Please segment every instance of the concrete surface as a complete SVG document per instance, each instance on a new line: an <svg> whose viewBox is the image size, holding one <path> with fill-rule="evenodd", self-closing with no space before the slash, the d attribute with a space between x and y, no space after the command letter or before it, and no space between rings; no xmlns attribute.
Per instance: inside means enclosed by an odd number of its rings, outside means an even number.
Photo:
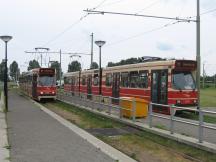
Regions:
<svg viewBox="0 0 216 162"><path fill-rule="evenodd" d="M2 94L0 101L0 162L8 162L9 160L9 149L6 148L10 146L8 144L7 129L6 116L4 112L3 111L3 96Z"/></svg>
<svg viewBox="0 0 216 162"><path fill-rule="evenodd" d="M115 161L115 160L91 144L86 140L75 133L63 125L46 113L45 113L38 107L30 101L23 97L17 95L11 91L9 94L9 111L8 115L9 137L9 142L11 146L11 161L14 162L111 162Z"/></svg>

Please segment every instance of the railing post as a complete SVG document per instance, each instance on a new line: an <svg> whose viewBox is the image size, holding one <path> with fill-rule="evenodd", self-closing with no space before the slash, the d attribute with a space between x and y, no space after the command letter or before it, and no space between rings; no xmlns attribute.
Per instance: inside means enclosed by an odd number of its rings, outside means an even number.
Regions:
<svg viewBox="0 0 216 162"><path fill-rule="evenodd" d="M132 102L132 119L134 123L136 119L136 101L133 97Z"/></svg>
<svg viewBox="0 0 216 162"><path fill-rule="evenodd" d="M117 98L119 99L119 118L122 118L122 111L121 102L122 102L121 98ZM116 98L115 99L116 101Z"/></svg>
<svg viewBox="0 0 216 162"><path fill-rule="evenodd" d="M112 99L113 98L109 97L109 104L108 102L109 105L108 114L111 115L112 103Z"/></svg>
<svg viewBox="0 0 216 162"><path fill-rule="evenodd" d="M199 107L199 143L202 143L203 141L203 113L201 109Z"/></svg>
<svg viewBox="0 0 216 162"><path fill-rule="evenodd" d="M174 117L174 105L170 105L170 116L171 114L170 119L170 133L173 134L174 132L174 119L173 121Z"/></svg>
<svg viewBox="0 0 216 162"><path fill-rule="evenodd" d="M149 117L149 127L152 128L152 102L150 102L149 105L149 115L148 113Z"/></svg>
<svg viewBox="0 0 216 162"><path fill-rule="evenodd" d="M102 109L102 103L101 105L102 101L102 95L100 93L99 98L99 106L98 111L101 111Z"/></svg>
<svg viewBox="0 0 216 162"><path fill-rule="evenodd" d="M91 98L90 102L92 103L92 111L94 109L94 105L93 94L88 94L92 97L89 98Z"/></svg>

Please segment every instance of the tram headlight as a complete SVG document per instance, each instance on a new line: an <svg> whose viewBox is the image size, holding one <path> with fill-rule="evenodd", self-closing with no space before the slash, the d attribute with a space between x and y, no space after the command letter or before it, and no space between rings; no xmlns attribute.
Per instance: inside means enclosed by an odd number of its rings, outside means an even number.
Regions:
<svg viewBox="0 0 216 162"><path fill-rule="evenodd" d="M53 92L52 90L52 94L55 94L54 90Z"/></svg>
<svg viewBox="0 0 216 162"><path fill-rule="evenodd" d="M181 104L181 101L180 100L176 100L176 104Z"/></svg>
<svg viewBox="0 0 216 162"><path fill-rule="evenodd" d="M45 93L44 92L40 92L41 95Z"/></svg>
<svg viewBox="0 0 216 162"><path fill-rule="evenodd" d="M194 100L194 103L197 104L197 100Z"/></svg>

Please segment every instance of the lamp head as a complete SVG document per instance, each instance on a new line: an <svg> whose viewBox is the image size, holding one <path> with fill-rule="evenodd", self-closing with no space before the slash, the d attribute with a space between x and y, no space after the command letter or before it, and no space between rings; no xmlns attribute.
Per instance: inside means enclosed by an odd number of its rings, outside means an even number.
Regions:
<svg viewBox="0 0 216 162"><path fill-rule="evenodd" d="M101 47L107 42L100 40L99 41L95 41L95 44L100 47Z"/></svg>
<svg viewBox="0 0 216 162"><path fill-rule="evenodd" d="M11 40L12 38L12 36L11 36L3 35L5 36L0 36L0 40L1 39L5 42L7 42Z"/></svg>

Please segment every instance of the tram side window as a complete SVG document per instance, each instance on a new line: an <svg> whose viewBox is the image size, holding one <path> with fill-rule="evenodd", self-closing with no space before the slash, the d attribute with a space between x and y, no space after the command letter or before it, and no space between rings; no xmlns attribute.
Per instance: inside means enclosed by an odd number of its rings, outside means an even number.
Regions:
<svg viewBox="0 0 216 162"><path fill-rule="evenodd" d="M84 76L86 75L82 76L82 85L86 85L86 76Z"/></svg>
<svg viewBox="0 0 216 162"><path fill-rule="evenodd" d="M107 74L106 75L106 86L111 86L112 84L112 75L113 74L109 73Z"/></svg>
<svg viewBox="0 0 216 162"><path fill-rule="evenodd" d="M64 84L68 84L67 79L68 78L64 77Z"/></svg>
<svg viewBox="0 0 216 162"><path fill-rule="evenodd" d="M128 87L134 88L138 88L139 86L139 76L138 71L132 71L134 72L130 72L130 86Z"/></svg>
<svg viewBox="0 0 216 162"><path fill-rule="evenodd" d="M79 77L74 78L76 79L76 85L79 85Z"/></svg>
<svg viewBox="0 0 216 162"><path fill-rule="evenodd" d="M146 71L140 71L139 74L139 88L148 88L148 72Z"/></svg>
<svg viewBox="0 0 216 162"><path fill-rule="evenodd" d="M64 84L71 84L71 78L65 77L64 80Z"/></svg>
<svg viewBox="0 0 216 162"><path fill-rule="evenodd" d="M98 74L94 74L93 83L94 86L98 86L99 82L99 78Z"/></svg>
<svg viewBox="0 0 216 162"><path fill-rule="evenodd" d="M69 81L70 84L75 85L75 77L72 77Z"/></svg>
<svg viewBox="0 0 216 162"><path fill-rule="evenodd" d="M129 79L128 72L124 72L122 73L121 74L121 87L128 87L129 85Z"/></svg>
<svg viewBox="0 0 216 162"><path fill-rule="evenodd" d="M32 76L29 75L27 79L28 79L28 83L31 84L32 82Z"/></svg>

